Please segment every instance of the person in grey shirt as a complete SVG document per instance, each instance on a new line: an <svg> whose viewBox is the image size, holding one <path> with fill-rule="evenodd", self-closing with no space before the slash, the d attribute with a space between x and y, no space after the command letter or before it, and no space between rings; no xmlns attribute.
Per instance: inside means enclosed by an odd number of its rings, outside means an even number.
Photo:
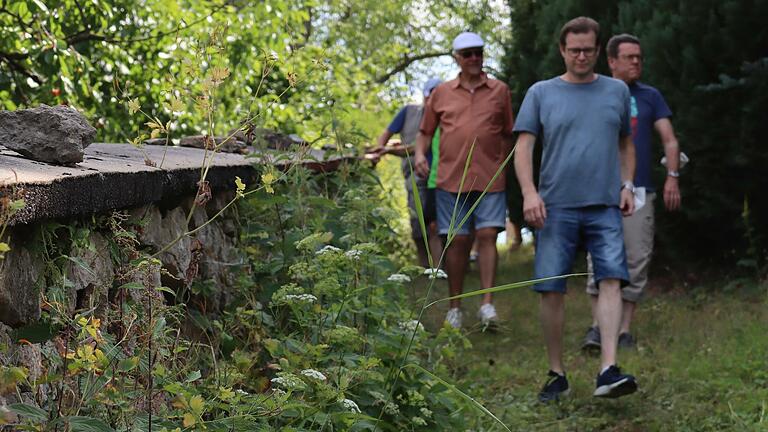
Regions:
<svg viewBox="0 0 768 432"><path fill-rule="evenodd" d="M602 333L601 369L597 377L595 397L617 397L637 391L637 383L632 375L623 374L616 365L616 347L622 310L620 286L628 281L622 230L622 215L630 215L634 210L633 184L635 157L630 128L630 94L627 85L621 81L594 73L594 69L599 53L599 24L591 18L578 17L565 24L561 30L559 46L566 68L563 75L534 84L526 94L514 128L518 135L514 164L523 197L523 212L525 219L536 231L535 278L543 278L564 275L571 271L577 248L583 244L593 257L595 278L599 287L597 317ZM562 359L566 279L555 279L536 284L534 290L541 293L540 311L550 367L547 381L538 397L543 402L558 400L570 391ZM532 151L538 137L543 146L539 188L533 182Z"/></svg>

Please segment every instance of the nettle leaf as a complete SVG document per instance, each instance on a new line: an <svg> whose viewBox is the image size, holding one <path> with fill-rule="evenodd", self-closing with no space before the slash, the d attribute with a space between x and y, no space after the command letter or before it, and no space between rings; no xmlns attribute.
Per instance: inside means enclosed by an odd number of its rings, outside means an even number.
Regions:
<svg viewBox="0 0 768 432"><path fill-rule="evenodd" d="M66 418L66 419L69 424L71 432L114 432L114 430L101 420L95 418L82 416L71 416Z"/></svg>
<svg viewBox="0 0 768 432"><path fill-rule="evenodd" d="M48 413L40 408L31 405L20 403L13 404L6 406L10 411L22 416L29 420L36 422L43 422L47 421L48 417Z"/></svg>

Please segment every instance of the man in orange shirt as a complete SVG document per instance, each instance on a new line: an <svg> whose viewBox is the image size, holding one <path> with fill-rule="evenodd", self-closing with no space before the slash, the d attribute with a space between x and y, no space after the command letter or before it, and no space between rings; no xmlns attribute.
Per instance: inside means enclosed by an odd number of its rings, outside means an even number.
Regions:
<svg viewBox="0 0 768 432"><path fill-rule="evenodd" d="M496 239L498 232L504 230L506 217L505 170L500 168L512 149L513 115L509 88L505 83L488 77L483 71L483 40L476 33L464 32L453 40L453 56L461 70L457 78L439 85L433 92L425 108L414 158L414 169L419 175L426 176L430 170L426 157L435 130L439 124L441 131L440 137L436 201L439 234L445 236L450 232L456 234L446 251L445 263L451 297L461 294L472 242L470 230L474 228L479 247L479 266L481 288L494 287L497 261ZM483 325L489 325L498 319L490 294L485 294L478 315ZM461 327L462 317L459 300L452 300L445 320L454 327ZM464 225L459 225L475 203L477 204ZM464 169L472 147L472 155L465 177ZM492 178L499 171L499 176L491 183ZM487 186L487 193L480 197Z"/></svg>

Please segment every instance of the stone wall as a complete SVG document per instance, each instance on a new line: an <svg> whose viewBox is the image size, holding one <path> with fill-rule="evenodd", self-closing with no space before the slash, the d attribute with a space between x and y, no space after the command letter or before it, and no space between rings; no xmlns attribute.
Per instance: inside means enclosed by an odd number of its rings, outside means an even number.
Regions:
<svg viewBox="0 0 768 432"><path fill-rule="evenodd" d="M237 245L239 235L233 207L216 216L235 196L235 175L250 185L258 178L253 159L239 154L213 154L200 149L151 147L141 150L129 145L113 144L94 144L86 149L84 162L67 168L25 159L0 146L0 199L24 199L26 206L6 221L6 233L0 241L8 242L10 249L0 261L0 366L20 366L26 368L31 381L46 373L41 367L43 356L57 354L56 337L40 321L44 311L54 309L71 317L77 314L104 316L117 295L139 295L138 291L120 288L131 285L151 288L168 287L166 291L152 289L157 301L174 302L173 295L165 296L165 292L188 292L192 283L206 281L214 290L202 299L206 311L214 313L226 307L231 296L234 280L243 268ZM298 160L266 154L276 164L300 163L317 170L333 169L340 159L325 160L316 154L308 159ZM193 205L202 168L210 163L206 179L212 195L207 202ZM41 399L42 395L5 393L0 387L0 409L7 404ZM137 271L132 263L140 251L145 255L153 255L160 262ZM55 292L50 285L65 287ZM183 234L196 229L193 235Z"/></svg>

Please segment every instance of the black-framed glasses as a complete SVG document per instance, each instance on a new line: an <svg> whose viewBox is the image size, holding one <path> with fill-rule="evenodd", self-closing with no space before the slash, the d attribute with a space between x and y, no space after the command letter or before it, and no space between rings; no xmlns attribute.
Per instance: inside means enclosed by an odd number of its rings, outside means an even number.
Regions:
<svg viewBox="0 0 768 432"><path fill-rule="evenodd" d="M483 49L474 49L472 50L464 50L459 52L459 56L460 55L464 58L476 57L481 58L483 57L484 53Z"/></svg>
<svg viewBox="0 0 768 432"><path fill-rule="evenodd" d="M584 54L585 57L590 57L594 56L597 52L597 47L588 47L586 48L566 48L566 52L572 57L575 58L579 57L580 54Z"/></svg>

